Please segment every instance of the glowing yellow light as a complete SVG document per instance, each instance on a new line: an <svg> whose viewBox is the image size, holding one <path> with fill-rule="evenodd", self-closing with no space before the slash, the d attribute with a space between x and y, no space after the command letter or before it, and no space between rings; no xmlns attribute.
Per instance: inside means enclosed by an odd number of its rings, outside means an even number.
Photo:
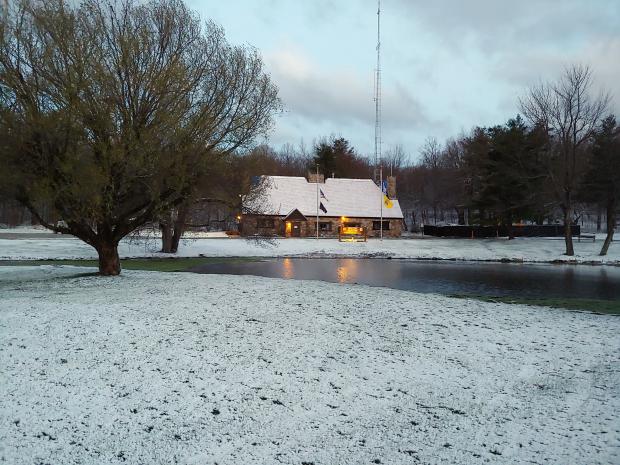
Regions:
<svg viewBox="0 0 620 465"><path fill-rule="evenodd" d="M293 263L291 259L286 257L283 261L283 277L286 279L290 279L294 277L294 272Z"/></svg>
<svg viewBox="0 0 620 465"><path fill-rule="evenodd" d="M292 229L292 223L290 222L286 222L286 233L291 233Z"/></svg>
<svg viewBox="0 0 620 465"><path fill-rule="evenodd" d="M345 222L346 221L346 217L344 216L342 216L341 219L342 222Z"/></svg>
<svg viewBox="0 0 620 465"><path fill-rule="evenodd" d="M237 215L237 217L236 217L238 221L240 221L242 217L240 216L242 215Z"/></svg>

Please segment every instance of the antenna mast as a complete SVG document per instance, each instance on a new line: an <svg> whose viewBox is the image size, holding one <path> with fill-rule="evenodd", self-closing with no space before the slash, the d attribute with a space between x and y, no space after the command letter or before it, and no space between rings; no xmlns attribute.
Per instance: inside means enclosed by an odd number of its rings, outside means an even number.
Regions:
<svg viewBox="0 0 620 465"><path fill-rule="evenodd" d="M374 156L375 174L374 172L375 182L378 178L378 170L381 163L381 101L381 66L380 51L381 47L380 24L381 4L381 0L378 0L377 19L377 44L376 48L377 52L377 62L375 80L375 94L374 98L375 104L375 151Z"/></svg>

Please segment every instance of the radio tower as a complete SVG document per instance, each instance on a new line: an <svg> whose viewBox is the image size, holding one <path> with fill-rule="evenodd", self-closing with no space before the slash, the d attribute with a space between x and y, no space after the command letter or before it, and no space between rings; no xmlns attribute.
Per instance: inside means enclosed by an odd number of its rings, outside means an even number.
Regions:
<svg viewBox="0 0 620 465"><path fill-rule="evenodd" d="M381 0L378 0L377 19L377 44L376 48L377 52L377 62L375 78L375 94L374 98L375 106L375 128L374 167L374 174L375 182L378 182L379 176L379 169L381 162L381 99L381 69L380 50L381 46L380 33Z"/></svg>

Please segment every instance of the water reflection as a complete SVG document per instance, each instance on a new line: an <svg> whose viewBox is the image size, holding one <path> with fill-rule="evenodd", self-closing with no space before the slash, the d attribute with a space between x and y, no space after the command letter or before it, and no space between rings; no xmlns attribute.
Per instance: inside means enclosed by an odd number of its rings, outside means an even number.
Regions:
<svg viewBox="0 0 620 465"><path fill-rule="evenodd" d="M603 267L564 265L490 263L426 262L408 260L356 259L318 259L286 258L251 262L233 262L202 265L191 270L201 273L252 275L292 279L318 280L339 283L355 283L421 292L429 292L447 294L469 294L524 297L547 297L620 300L620 267Z"/></svg>
<svg viewBox="0 0 620 465"><path fill-rule="evenodd" d="M336 272L337 276L337 281L342 284L343 283L348 283L355 282L358 273L357 272L358 264L357 260L349 259L341 259L340 262L340 267L339 265Z"/></svg>
<svg viewBox="0 0 620 465"><path fill-rule="evenodd" d="M282 262L282 277L286 279L293 279L294 277L294 268L293 261L289 258L285 258Z"/></svg>

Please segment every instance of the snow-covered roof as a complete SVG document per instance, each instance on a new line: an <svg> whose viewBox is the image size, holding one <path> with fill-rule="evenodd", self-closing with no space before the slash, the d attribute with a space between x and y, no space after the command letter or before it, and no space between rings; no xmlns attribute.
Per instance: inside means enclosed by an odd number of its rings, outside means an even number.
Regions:
<svg viewBox="0 0 620 465"><path fill-rule="evenodd" d="M325 196L319 199L327 211L319 210L319 216L324 217L344 216L349 217L379 218L381 214L382 196L380 188L370 179L327 178L324 183L318 183L318 187ZM275 176L266 176L262 178L265 186L258 205L253 206L252 210L268 215L280 215L285 216L297 208L304 216L317 217L317 183L310 183L303 177ZM403 215L398 200L392 200L393 204L392 208L387 208L383 205L383 217L402 219Z"/></svg>

